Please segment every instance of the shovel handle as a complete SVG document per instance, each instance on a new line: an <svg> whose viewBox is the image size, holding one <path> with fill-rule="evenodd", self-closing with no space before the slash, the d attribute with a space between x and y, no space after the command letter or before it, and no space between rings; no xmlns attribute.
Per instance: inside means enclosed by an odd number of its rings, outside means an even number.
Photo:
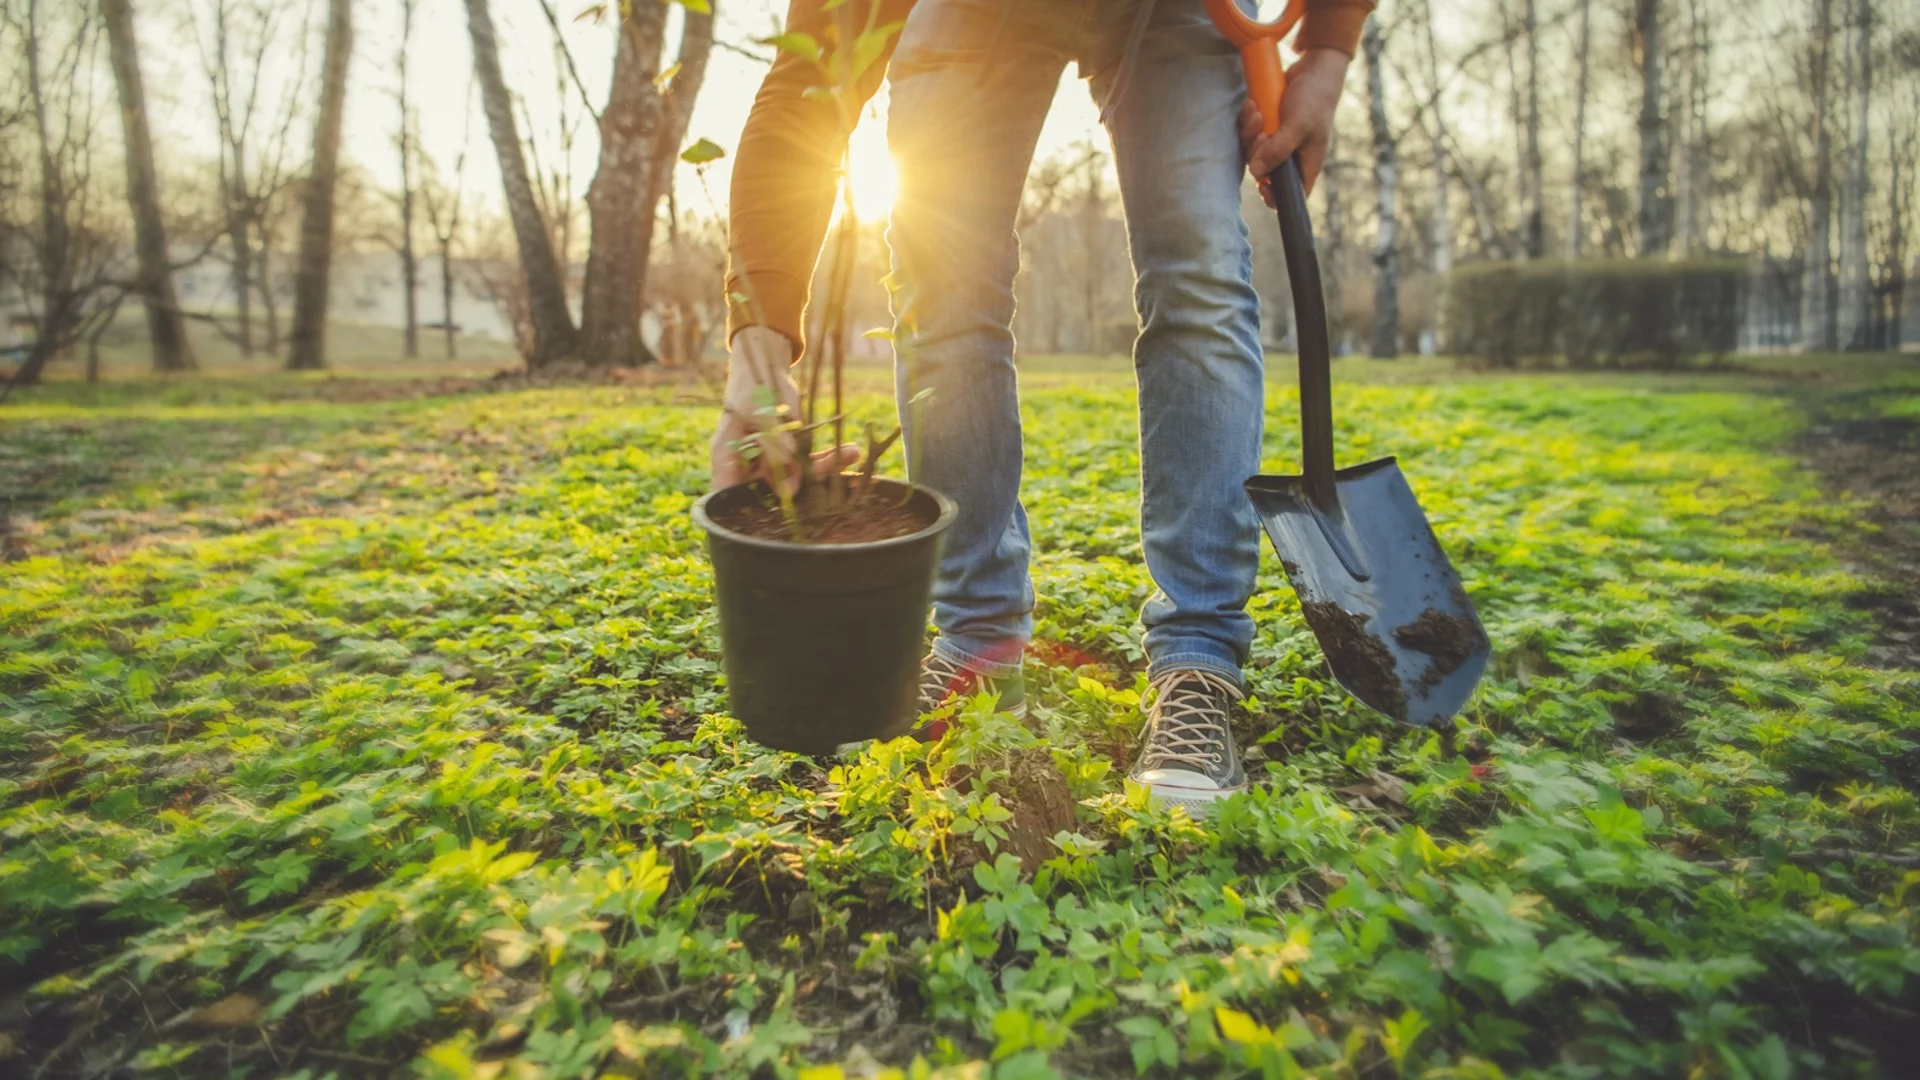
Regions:
<svg viewBox="0 0 1920 1080"><path fill-rule="evenodd" d="M1303 475L1310 495L1323 512L1338 513L1338 500L1335 488L1329 333L1321 279L1299 163L1296 155L1268 174L1280 228L1295 320L1302 436Z"/></svg>
<svg viewBox="0 0 1920 1080"><path fill-rule="evenodd" d="M1276 205L1294 309L1300 385L1303 471L1309 495L1324 514L1337 517L1339 510L1334 474L1329 334L1322 285L1297 154L1265 177ZM1240 52L1250 97L1261 111L1264 134L1276 133L1286 80L1279 56L1279 43L1303 17L1306 0L1290 0L1281 17L1264 24L1247 15L1234 0L1203 0L1216 29Z"/></svg>

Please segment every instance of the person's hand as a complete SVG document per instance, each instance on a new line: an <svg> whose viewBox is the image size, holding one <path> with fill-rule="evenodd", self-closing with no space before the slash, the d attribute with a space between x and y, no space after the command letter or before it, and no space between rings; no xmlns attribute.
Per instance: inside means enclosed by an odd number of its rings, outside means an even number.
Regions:
<svg viewBox="0 0 1920 1080"><path fill-rule="evenodd" d="M714 491L760 477L786 495L793 492L798 477L797 446L793 428L799 418L800 396L791 374L792 344L783 334L762 326L749 326L734 335L730 348L728 381L721 415L710 448L710 467ZM819 474L850 466L860 461L859 447L848 445L813 454L812 468Z"/></svg>
<svg viewBox="0 0 1920 1080"><path fill-rule="evenodd" d="M1311 193L1324 164L1333 127L1333 118L1343 90L1350 56L1335 49L1312 48L1288 70L1278 129L1273 135L1263 135L1264 119L1256 103L1248 99L1240 114L1240 136L1249 170L1257 179L1263 199L1269 207L1275 206L1267 176L1298 152L1305 190Z"/></svg>

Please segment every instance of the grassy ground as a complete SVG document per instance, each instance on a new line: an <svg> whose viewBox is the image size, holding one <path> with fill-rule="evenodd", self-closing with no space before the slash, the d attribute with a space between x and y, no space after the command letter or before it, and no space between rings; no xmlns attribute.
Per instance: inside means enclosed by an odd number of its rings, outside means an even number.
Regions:
<svg viewBox="0 0 1920 1080"><path fill-rule="evenodd" d="M429 375L489 374L504 367L517 367L521 362L512 343L470 334L458 334L454 357L449 357L443 332L422 328L418 338L419 358L403 359L403 334L396 328L339 320L328 321L327 358L337 374L369 378L418 378ZM278 375L285 362L285 348L267 350L264 323L255 326L255 355L243 356L235 340L208 321L190 320L186 326L200 375L233 378ZM104 381L141 381L152 368L144 314L131 303L121 310L102 338L100 373ZM44 377L57 385L85 380L84 347L75 358L50 365ZM287 314L281 313L281 334L287 331ZM11 374L12 364L0 368L0 375ZM234 328L229 314L225 325L230 333Z"/></svg>
<svg viewBox="0 0 1920 1080"><path fill-rule="evenodd" d="M1436 737L1397 730L1335 688L1271 557L1253 607L1260 626L1241 731L1259 787L1206 825L1151 808L1121 781L1140 721L1136 610L1150 587L1138 558L1132 391L1110 362L1057 359L1028 368L1028 485L1041 609L1029 668L1039 707L1025 726L975 707L942 745L883 744L836 764L757 749L726 715L705 561L686 509L703 487L708 408L671 389L592 388L370 401L267 400L253 383L170 382L162 405L136 385L84 405L80 388L52 386L0 414L0 495L11 508L0 594L0 1070L65 1075L550 1076L678 1073L862 1075L879 1065L968 1076L1111 1075L1912 1075L1920 952L1909 892L1920 880L1920 676L1875 663L1878 630L1859 601L1878 589L1845 568L1864 510L1827 496L1797 457L1812 395L1880 423L1913 415L1920 386L1903 362L1649 379L1445 377L1439 365L1343 366L1336 404L1344 460L1397 453L1482 611L1497 657L1447 759ZM1294 405L1281 377L1271 398L1269 465L1295 461Z"/></svg>

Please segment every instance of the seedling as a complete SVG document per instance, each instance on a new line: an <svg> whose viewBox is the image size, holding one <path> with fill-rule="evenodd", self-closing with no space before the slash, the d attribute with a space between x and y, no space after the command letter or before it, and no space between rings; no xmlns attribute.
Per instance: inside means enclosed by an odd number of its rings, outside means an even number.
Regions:
<svg viewBox="0 0 1920 1080"><path fill-rule="evenodd" d="M903 429L897 424L884 435L869 423L859 472L852 476L838 466L839 448L846 445L847 424L845 375L849 302L857 254L858 234L846 143L857 123L861 104L856 84L884 52L886 43L902 24L878 22L879 4L873 3L858 31L849 36L845 19L830 23L821 40L802 32L786 32L763 42L813 65L822 78L808 95L831 100L836 108L842 152L837 188L842 220L833 242L821 321L821 342L802 357L798 414L764 387L755 398L754 433L731 445L763 477L791 540L804 543L823 534L820 526L869 509L878 459L899 440ZM831 430L831 467L815 468L812 461L819 434ZM887 331L869 331L869 336L887 336Z"/></svg>

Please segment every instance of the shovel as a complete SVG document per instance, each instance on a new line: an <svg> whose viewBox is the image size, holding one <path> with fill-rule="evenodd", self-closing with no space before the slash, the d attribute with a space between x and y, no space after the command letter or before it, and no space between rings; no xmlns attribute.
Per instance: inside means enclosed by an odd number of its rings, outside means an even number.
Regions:
<svg viewBox="0 0 1920 1080"><path fill-rule="evenodd" d="M1303 475L1254 476L1244 484L1337 681L1360 701L1395 720L1421 727L1442 727L1470 697L1491 655L1489 642L1465 590L1393 457L1341 469L1334 468L1328 328L1302 177L1296 157L1270 174L1295 312L1301 403ZM1251 94L1260 106L1268 135L1277 130L1284 79L1277 46L1305 9L1303 0L1293 0L1278 21L1264 24L1247 17L1232 0L1205 0L1214 22L1240 51Z"/></svg>

